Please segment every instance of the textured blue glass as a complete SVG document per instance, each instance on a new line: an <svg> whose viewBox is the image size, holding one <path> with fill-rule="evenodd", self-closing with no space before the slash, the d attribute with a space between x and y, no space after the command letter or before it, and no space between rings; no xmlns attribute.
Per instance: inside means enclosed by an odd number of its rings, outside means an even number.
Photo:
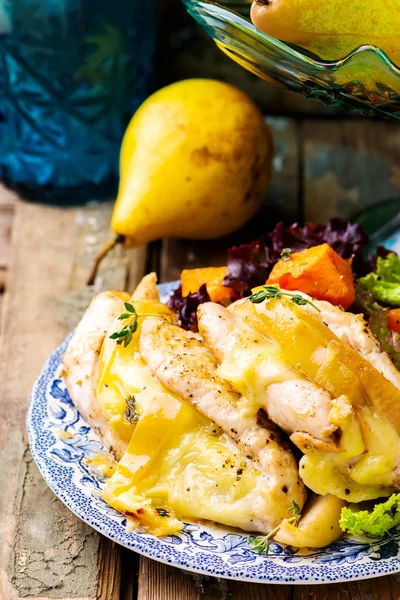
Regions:
<svg viewBox="0 0 400 600"><path fill-rule="evenodd" d="M152 62L154 46L155 0L0 0L0 178L28 189L39 189L61 197L75 189L97 197L114 189L117 180L119 150L125 128L134 111L149 93L152 79ZM71 202L80 200L79 192Z"/></svg>

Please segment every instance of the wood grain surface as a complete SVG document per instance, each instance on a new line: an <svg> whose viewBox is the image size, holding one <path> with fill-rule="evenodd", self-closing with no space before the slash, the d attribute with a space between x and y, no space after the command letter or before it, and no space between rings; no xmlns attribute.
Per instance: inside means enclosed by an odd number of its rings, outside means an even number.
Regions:
<svg viewBox="0 0 400 600"><path fill-rule="evenodd" d="M174 240L153 243L149 247L126 251L120 248L106 260L92 290L85 289L85 280L95 253L108 237L108 226L112 203L91 204L81 208L58 208L23 202L7 190L0 188L0 291L1 321L0 401L2 414L0 422L0 451L2 466L0 493L0 598L6 600L28 599L35 600L267 600L346 600L350 599L391 600L400 598L400 576L395 576L361 582L324 586L274 586L239 583L193 575L139 556L110 542L79 521L46 487L30 455L25 428L25 416L31 387L46 358L78 320L93 294L107 288L132 289L145 271L156 268L162 281L176 279L183 267L224 263L228 240L195 244ZM279 215L288 221L302 217L321 221L333 215L351 216L367 205L400 194L400 131L391 124L370 122L309 120L297 121L272 119L276 148L273 179L262 212L238 237L243 240L271 228Z"/></svg>

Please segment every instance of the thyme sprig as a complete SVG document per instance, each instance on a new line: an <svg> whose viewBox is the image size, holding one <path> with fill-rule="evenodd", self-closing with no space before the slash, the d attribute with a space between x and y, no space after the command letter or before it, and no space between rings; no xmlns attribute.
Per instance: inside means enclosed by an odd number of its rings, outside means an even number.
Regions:
<svg viewBox="0 0 400 600"><path fill-rule="evenodd" d="M293 514L293 518L295 519L294 523L296 527L298 526L301 516L301 510L299 505L293 500L290 507L288 508L288 512L292 512Z"/></svg>
<svg viewBox="0 0 400 600"><path fill-rule="evenodd" d="M281 522L278 526L273 529L270 533L265 536L259 536L255 538L250 536L248 538L248 543L251 549L260 554L268 554L270 545L270 541L278 532L282 524ZM293 524L297 527L300 521L301 513L299 505L293 500L290 507L288 508L288 512L293 512L293 516L286 521Z"/></svg>
<svg viewBox="0 0 400 600"><path fill-rule="evenodd" d="M111 339L115 340L118 345L124 344L124 347L127 347L132 340L133 334L137 331L138 325L138 318L141 317L153 316L154 317L161 317L160 315L154 314L150 314L146 313L138 314L134 307L131 303L125 302L124 304L126 312L122 313L118 318L118 320L124 320L129 319L129 321L124 325L120 331L115 332L109 336Z"/></svg>
<svg viewBox="0 0 400 600"><path fill-rule="evenodd" d="M290 260L292 255L295 252L290 248L283 248L281 252L280 258L285 262Z"/></svg>
<svg viewBox="0 0 400 600"><path fill-rule="evenodd" d="M136 406L136 402L135 397L134 395L131 395L126 398L126 403L127 405L124 412L125 417L127 421L131 424L137 423L139 419L140 416Z"/></svg>
<svg viewBox="0 0 400 600"><path fill-rule="evenodd" d="M265 300L270 299L280 299L283 297L288 297L295 305L302 306L308 304L312 307L319 312L321 312L319 308L312 302L299 294L294 294L288 291L279 288L274 286L263 286L263 289L258 291L250 296L249 299L252 303L257 304L261 303Z"/></svg>

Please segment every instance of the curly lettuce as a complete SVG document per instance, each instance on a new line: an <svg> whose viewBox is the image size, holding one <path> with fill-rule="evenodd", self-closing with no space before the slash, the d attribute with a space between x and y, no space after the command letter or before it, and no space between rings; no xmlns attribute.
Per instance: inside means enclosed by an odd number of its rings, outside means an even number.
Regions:
<svg viewBox="0 0 400 600"><path fill-rule="evenodd" d="M356 510L347 506L342 509L340 521L340 526L343 531L355 535L366 535L376 537L381 537L391 529L400 523L400 494L394 494L386 501L375 505L371 511L365 510Z"/></svg>
<svg viewBox="0 0 400 600"><path fill-rule="evenodd" d="M395 253L391 253L386 256L377 258L376 270L359 279L356 288L356 298L355 309L361 309L368 320L371 331L380 342L383 348L389 355L396 367L400 370L400 335L389 329L387 320L389 307L400 307L400 259Z"/></svg>
<svg viewBox="0 0 400 600"><path fill-rule="evenodd" d="M360 278L358 284L363 291L372 293L374 300L380 304L393 307L400 307L400 259L395 253L389 253L385 258L378 257L377 262L376 271L370 273L364 277Z"/></svg>

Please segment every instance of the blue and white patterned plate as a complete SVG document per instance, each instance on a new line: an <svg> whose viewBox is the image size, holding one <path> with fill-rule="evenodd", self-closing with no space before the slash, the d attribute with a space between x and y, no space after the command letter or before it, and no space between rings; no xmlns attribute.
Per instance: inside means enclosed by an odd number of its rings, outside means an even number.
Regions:
<svg viewBox="0 0 400 600"><path fill-rule="evenodd" d="M354 580L386 575L400 571L400 526L379 540L344 538L323 549L304 553L272 543L268 556L256 554L248 545L246 534L226 528L187 523L180 535L159 538L137 531L128 533L124 517L105 503L100 495L105 480L91 473L84 460L104 449L103 444L82 418L72 403L61 377L61 357L67 346L70 335L57 350L51 355L33 389L27 420L28 431L32 455L46 482L56 495L80 518L105 536L126 547L156 560L188 570L208 575L254 582L300 584L316 584ZM164 300L177 283L160 285L160 290Z"/></svg>

